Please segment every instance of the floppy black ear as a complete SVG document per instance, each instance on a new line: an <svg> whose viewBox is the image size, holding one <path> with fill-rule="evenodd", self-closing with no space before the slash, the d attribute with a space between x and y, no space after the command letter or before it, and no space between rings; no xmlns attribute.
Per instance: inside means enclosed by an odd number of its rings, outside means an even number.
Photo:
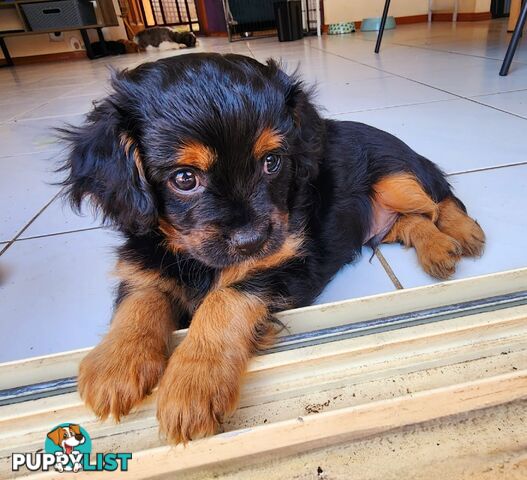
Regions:
<svg viewBox="0 0 527 480"><path fill-rule="evenodd" d="M125 232L140 234L145 233L155 224L157 215L154 199L146 178L138 146L131 135L123 127L120 120L120 114L108 98L95 107L89 115L85 125L60 129L62 139L70 146L69 154L59 170L67 172L67 178L62 182L66 187L65 193L69 198L74 208L79 212L83 198L88 197L96 208L102 212L105 220L109 220Z"/></svg>
<svg viewBox="0 0 527 480"><path fill-rule="evenodd" d="M297 178L308 180L315 178L318 174L318 162L322 159L325 130L324 120L320 116L312 102L313 90L306 87L296 72L291 75L286 74L275 60L269 59L267 63L270 73L283 88L285 103L293 120L297 134L296 156L297 160Z"/></svg>

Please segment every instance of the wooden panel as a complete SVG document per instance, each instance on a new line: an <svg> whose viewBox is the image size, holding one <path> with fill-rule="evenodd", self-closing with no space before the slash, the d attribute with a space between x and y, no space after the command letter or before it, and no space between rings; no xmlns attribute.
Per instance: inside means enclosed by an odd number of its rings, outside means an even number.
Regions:
<svg viewBox="0 0 527 480"><path fill-rule="evenodd" d="M120 423L100 422L84 407L76 392L0 407L0 477L9 477L11 452L31 452L41 448L43 439L51 427L68 419L81 424L91 435L95 451L132 451L134 456L128 478L209 478L204 475L243 467L248 471L270 458L291 459L312 449L346 448L367 438L384 436L394 429L413 429L415 425L462 414L475 416L480 409L498 408L527 398L527 307L523 300L486 311L471 312L445 320L416 325L265 354L252 359L243 385L239 410L223 423L225 433L190 443L186 448L165 446L159 436L155 414L155 391L139 408ZM337 326L409 311L526 290L527 274L526 269L338 303L284 312L281 317L295 333L312 331L330 325ZM21 379L60 378L64 373L75 372L79 361L89 349L0 365L0 379L7 385L16 385ZM513 418L509 429L526 428L521 418ZM512 458L511 444L504 441L498 446ZM51 472L33 478L64 478ZM175 345L186 332L176 332ZM89 472L90 478L99 478L95 472ZM497 458L486 461L494 466Z"/></svg>
<svg viewBox="0 0 527 480"><path fill-rule="evenodd" d="M487 376L498 377L527 363L527 305L378 334L262 356L252 362L242 393L241 409L223 426L234 434L247 425L255 428L266 420L281 421L311 412L340 407L349 408L387 400L394 396L408 399L408 391L412 394L445 388L477 378L484 380ZM94 442L101 451L110 451L116 443L122 451L139 451L146 448L163 445L158 435L155 413L155 393L140 408L117 425L112 422L100 423L85 409L76 393L0 407L0 476L8 469L10 453L14 451L33 451L41 447L42 440L49 428L67 418L82 424L90 433Z"/></svg>
<svg viewBox="0 0 527 480"><path fill-rule="evenodd" d="M314 331L318 329L343 325L350 323L369 320L384 316L436 307L447 304L478 299L502 294L527 290L527 269L519 269L506 272L408 289L335 303L307 307L283 312L276 316L288 327L281 332L280 336ZM36 357L21 361L0 364L0 390L49 380L76 376L79 363L90 349L86 348L79 350L41 357ZM173 333L172 345L177 345L186 334L186 330L181 330Z"/></svg>

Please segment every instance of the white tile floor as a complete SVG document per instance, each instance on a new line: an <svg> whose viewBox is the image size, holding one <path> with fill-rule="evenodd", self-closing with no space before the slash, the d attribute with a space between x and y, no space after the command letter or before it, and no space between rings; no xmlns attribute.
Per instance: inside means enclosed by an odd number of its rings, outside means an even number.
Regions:
<svg viewBox="0 0 527 480"><path fill-rule="evenodd" d="M281 45L275 38L229 44L223 39L204 39L196 50L241 53L263 60L279 56L291 72L297 65L306 82L318 82L317 102L328 116L365 122L392 132L451 174L451 182L488 234L488 248L481 260L462 260L455 278L527 266L527 215L527 45L520 46L508 77L497 76L508 40L503 21L452 24L444 23L408 25L386 32L381 55L373 54L374 34L355 34L337 37L310 38ZM49 128L65 123L80 123L93 100L105 94L110 65L122 69L164 56L187 52L133 55L89 61L0 69L0 331L0 362L94 345L106 328L111 313L114 282L109 274L115 260L111 249L120 242L116 233L100 228L98 221L89 215L80 218L56 198L59 188L49 184L57 179L51 169L61 150ZM358 263L344 268L319 298L320 303L389 291L396 288L377 258L367 252ZM414 252L392 244L380 249L404 288L435 282L418 268Z"/></svg>

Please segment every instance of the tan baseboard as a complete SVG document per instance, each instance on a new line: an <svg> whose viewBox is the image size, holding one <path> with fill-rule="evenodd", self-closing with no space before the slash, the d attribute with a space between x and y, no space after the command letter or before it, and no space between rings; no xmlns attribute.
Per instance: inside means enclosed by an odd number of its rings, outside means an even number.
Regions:
<svg viewBox="0 0 527 480"><path fill-rule="evenodd" d="M492 14L489 12L467 12L465 13L458 13L457 21L462 22L469 22L489 20L492 19ZM437 21L441 22L448 21L452 21L452 13L437 13L432 15L432 21Z"/></svg>
<svg viewBox="0 0 527 480"><path fill-rule="evenodd" d="M49 54L44 54L27 56L19 57L14 57L13 61L15 65L22 65L38 63L44 63L62 61L68 61L73 60L86 59L86 53L83 49L79 51L61 52Z"/></svg>

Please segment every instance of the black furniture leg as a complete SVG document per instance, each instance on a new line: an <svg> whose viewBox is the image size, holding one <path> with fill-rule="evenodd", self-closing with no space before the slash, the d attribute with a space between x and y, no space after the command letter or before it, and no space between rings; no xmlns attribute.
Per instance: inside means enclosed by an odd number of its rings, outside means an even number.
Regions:
<svg viewBox="0 0 527 480"><path fill-rule="evenodd" d="M98 37L101 45L102 56L107 56L108 54L107 46L104 37L103 33L102 28L98 28L96 29Z"/></svg>
<svg viewBox="0 0 527 480"><path fill-rule="evenodd" d="M523 30L527 17L527 1L525 1L522 6L521 11L505 56L502 66L499 73L500 76L505 76L508 74L509 70L511 64Z"/></svg>
<svg viewBox="0 0 527 480"><path fill-rule="evenodd" d="M80 29L81 34L85 47L87 56L90 60L95 58L91 43L87 32L85 29Z"/></svg>
<svg viewBox="0 0 527 480"><path fill-rule="evenodd" d="M388 12L390 4L390 0L386 0L385 3L380 26L377 38L375 49L375 53L379 53L380 48L383 35L388 14Z"/></svg>
<svg viewBox="0 0 527 480"><path fill-rule="evenodd" d="M7 66L12 66L15 64L14 63L11 56L10 55L6 45L5 42L4 38L0 36L0 47L1 49L7 64Z"/></svg>

